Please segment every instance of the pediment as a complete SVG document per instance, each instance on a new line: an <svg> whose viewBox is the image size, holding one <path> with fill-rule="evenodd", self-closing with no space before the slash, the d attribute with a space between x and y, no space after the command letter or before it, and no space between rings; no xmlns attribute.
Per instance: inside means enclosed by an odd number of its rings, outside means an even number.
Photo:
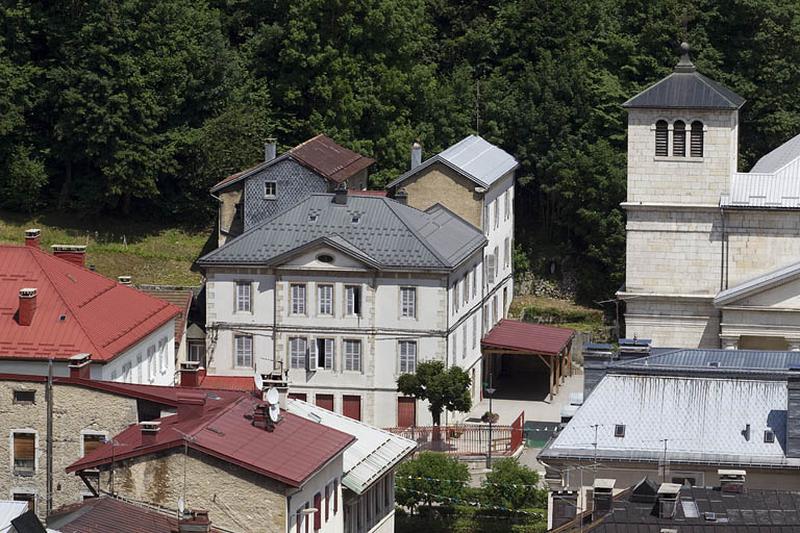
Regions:
<svg viewBox="0 0 800 533"><path fill-rule="evenodd" d="M283 268L300 269L327 270L371 270L377 268L378 264L365 253L343 239L337 241L337 237L318 239L289 251L276 258L272 263L276 266Z"/></svg>
<svg viewBox="0 0 800 533"><path fill-rule="evenodd" d="M778 309L785 308L800 308L800 263L795 263L750 279L730 288L720 292L714 299L714 306L719 307L735 306L750 307L769 307Z"/></svg>

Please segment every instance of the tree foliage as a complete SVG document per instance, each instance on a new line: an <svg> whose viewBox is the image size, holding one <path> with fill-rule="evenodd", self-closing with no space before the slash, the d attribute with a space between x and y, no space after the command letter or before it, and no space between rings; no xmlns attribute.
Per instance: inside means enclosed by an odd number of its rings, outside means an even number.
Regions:
<svg viewBox="0 0 800 533"><path fill-rule="evenodd" d="M396 502L400 505L407 507L413 511L419 504L424 504L429 508L435 503L450 505L455 500L460 500L464 497L470 477L467 465L454 458L441 453L431 452L422 452L415 458L401 464L396 471Z"/></svg>
<svg viewBox="0 0 800 533"><path fill-rule="evenodd" d="M555 261L577 274L579 297L590 302L609 297L622 283L624 259L624 215L619 206L625 196L626 118L620 103L668 73L676 62L678 42L689 40L698 69L748 98L741 115L740 166L745 171L756 159L800 131L800 4L792 0L733 0L724 4L710 0L648 2L643 0L401 0L161 0L79 0L56 2L5 0L0 7L0 205L21 210L78 207L80 212L104 210L208 221L216 206L207 189L218 180L261 159L264 139L275 135L284 149L320 132L377 160L371 184L380 187L407 167L411 142L420 140L428 156L475 131L520 159L516 234L532 270L547 275L546 266Z"/></svg>
<svg viewBox="0 0 800 533"><path fill-rule="evenodd" d="M442 361L427 361L418 364L415 374L404 374L399 377L397 383L399 392L428 402L434 425L440 425L441 415L444 410L465 412L469 410L471 406L470 386L471 380L468 374L457 365L446 369Z"/></svg>
<svg viewBox="0 0 800 533"><path fill-rule="evenodd" d="M483 486L483 496L488 505L510 509L526 509L546 507L547 503L547 497L546 490L538 487L539 479L537 472L519 463L517 458L502 458L495 460L492 464L492 470L487 473Z"/></svg>

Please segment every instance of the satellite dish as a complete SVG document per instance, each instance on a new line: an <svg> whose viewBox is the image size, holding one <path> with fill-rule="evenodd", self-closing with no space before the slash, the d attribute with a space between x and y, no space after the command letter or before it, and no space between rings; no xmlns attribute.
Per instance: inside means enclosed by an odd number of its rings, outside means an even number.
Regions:
<svg viewBox="0 0 800 533"><path fill-rule="evenodd" d="M181 515L183 515L185 510L185 505L183 497L180 497L178 501L178 509Z"/></svg>
<svg viewBox="0 0 800 533"><path fill-rule="evenodd" d="M279 394L276 388L270 387L266 394L266 400L271 406L275 405L279 403Z"/></svg>
<svg viewBox="0 0 800 533"><path fill-rule="evenodd" d="M272 404L269 408L269 416L272 421L277 423L279 421L280 413L280 409L278 405Z"/></svg>
<svg viewBox="0 0 800 533"><path fill-rule="evenodd" d="M263 378L261 374L257 372L256 372L254 376L254 380L255 386L258 391L261 391L263 388Z"/></svg>

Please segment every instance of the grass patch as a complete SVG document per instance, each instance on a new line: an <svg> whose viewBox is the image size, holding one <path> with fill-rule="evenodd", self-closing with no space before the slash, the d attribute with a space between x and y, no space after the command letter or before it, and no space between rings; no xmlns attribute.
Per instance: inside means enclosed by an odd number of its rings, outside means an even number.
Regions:
<svg viewBox="0 0 800 533"><path fill-rule="evenodd" d="M573 302L545 297L524 295L515 297L510 307L509 315L517 319L539 323L556 325L570 328L578 331L590 333L603 333L603 315L602 311L578 305Z"/></svg>
<svg viewBox="0 0 800 533"><path fill-rule="evenodd" d="M60 213L45 213L28 217L15 213L0 211L0 242L19 244L24 243L24 229L35 227L42 230L41 244L46 251L53 244L79 244L87 246L87 264L93 264L98 272L112 278L122 275L131 275L135 283L149 284L198 285L201 281L200 274L191 270L193 262L200 256L210 238L214 237L212 228L192 227L179 228L157 221L144 221L106 217L80 218Z"/></svg>

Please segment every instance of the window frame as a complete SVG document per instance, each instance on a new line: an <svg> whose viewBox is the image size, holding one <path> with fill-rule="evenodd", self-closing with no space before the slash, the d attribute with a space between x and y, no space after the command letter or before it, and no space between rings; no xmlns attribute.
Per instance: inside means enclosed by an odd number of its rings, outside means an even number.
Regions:
<svg viewBox="0 0 800 533"><path fill-rule="evenodd" d="M205 350L206 346L204 341L199 341L187 340L187 361L192 362L198 362L202 367L204 364L205 354ZM193 348L200 348L201 353L199 359L195 360L192 355Z"/></svg>
<svg viewBox="0 0 800 533"><path fill-rule="evenodd" d="M400 317L408 319L417 319L417 288L412 286L400 286ZM408 302L406 296L410 294L410 299ZM409 305L410 307L410 313L409 310Z"/></svg>
<svg viewBox="0 0 800 533"><path fill-rule="evenodd" d="M334 284L323 283L317 285L317 314L320 316L333 316L334 312ZM329 294L327 298L323 298L323 291L329 291ZM325 301L327 310L323 310L323 304Z"/></svg>
<svg viewBox="0 0 800 533"><path fill-rule="evenodd" d="M36 501L38 497L36 492L20 491L12 491L11 496L12 501L16 501L20 502L24 501L29 503L28 510L35 513L37 506ZM18 496L27 496L30 498L18 498ZM29 504L32 503L32 506Z"/></svg>
<svg viewBox="0 0 800 533"><path fill-rule="evenodd" d="M504 194L505 194L504 207L504 220L508 220L510 218L511 194L512 189L507 189Z"/></svg>
<svg viewBox="0 0 800 533"><path fill-rule="evenodd" d="M614 437L617 438L623 438L625 437L626 429L626 425L624 424L615 424L614 431Z"/></svg>
<svg viewBox="0 0 800 533"><path fill-rule="evenodd" d="M674 121L672 129L673 130L672 141L672 157L686 157L686 124L683 120L679 119ZM680 152L677 151L680 147ZM681 126L679 129L679 123Z"/></svg>
<svg viewBox="0 0 800 533"><path fill-rule="evenodd" d="M84 457L86 455L85 446L85 441L87 436L96 437L101 437L105 441L109 438L109 434L105 431L95 430L87 430L85 429L80 431L80 457ZM100 445L104 444L104 442L101 442Z"/></svg>
<svg viewBox="0 0 800 533"><path fill-rule="evenodd" d="M343 370L346 372L352 372L363 373L363 348L361 339L355 339L349 338L342 340L342 344ZM349 353L349 347L357 347L357 353ZM354 363L355 362L359 363L356 366Z"/></svg>
<svg viewBox="0 0 800 533"><path fill-rule="evenodd" d="M362 317L363 313L363 307L362 303L363 297L362 292L362 286L357 284L349 284L345 286L345 297L344 308L346 317ZM351 309L351 302L350 291L353 291L352 306L352 312Z"/></svg>
<svg viewBox="0 0 800 533"><path fill-rule="evenodd" d="M12 391L12 404L17 405L36 405L36 389L16 389ZM29 400L21 400L17 398L17 394L32 394L33 398Z"/></svg>
<svg viewBox="0 0 800 533"><path fill-rule="evenodd" d="M273 200L277 198L277 181L272 180L268 180L263 183L264 195L264 199L268 199ZM268 187L270 184L272 187L272 193L268 193Z"/></svg>
<svg viewBox="0 0 800 533"><path fill-rule="evenodd" d="M704 158L704 142L705 126L703 122L699 120L693 120L689 126L689 154L691 158ZM698 136L699 138L699 154L695 149L698 142Z"/></svg>
<svg viewBox="0 0 800 533"><path fill-rule="evenodd" d="M289 337L288 344L289 369L294 370L306 370L308 365L309 349L308 339L305 337L294 336L296 337Z"/></svg>
<svg viewBox="0 0 800 533"><path fill-rule="evenodd" d="M12 475L20 477L33 477L38 471L38 459L37 455L38 445L38 431L29 428L11 429L11 451L10 449ZM19 461L24 461L33 463L31 467L17 465L16 448L16 435L28 435L32 436L33 443L31 459L22 459Z"/></svg>
<svg viewBox="0 0 800 533"><path fill-rule="evenodd" d="M291 316L307 316L307 285L304 283L290 283L290 289L289 294L290 300L289 311ZM297 289L297 295L295 292Z"/></svg>
<svg viewBox="0 0 800 533"><path fill-rule="evenodd" d="M418 352L418 344L416 340L398 340L398 374L411 374L416 373ZM409 351L412 347L414 348Z"/></svg>
<svg viewBox="0 0 800 533"><path fill-rule="evenodd" d="M254 347L253 345L254 339L252 334L233 334L234 354L233 362L234 368L253 368L254 354ZM239 343L237 342L241 339L242 341L249 340L249 354L242 354L241 357L249 357L249 364L239 364L240 360Z"/></svg>
<svg viewBox="0 0 800 533"><path fill-rule="evenodd" d="M493 202L494 206L494 229L498 229L499 228L500 218L500 203L499 199L495 199Z"/></svg>
<svg viewBox="0 0 800 533"><path fill-rule="evenodd" d="M238 280L234 282L234 314L243 313L253 314L252 290L252 281L242 280ZM241 289L246 289L246 295L241 294ZM246 303L246 306L242 305Z"/></svg>
<svg viewBox="0 0 800 533"><path fill-rule="evenodd" d="M148 380L151 381L155 379L157 371L156 350L156 345L154 344L147 347L147 360Z"/></svg>

